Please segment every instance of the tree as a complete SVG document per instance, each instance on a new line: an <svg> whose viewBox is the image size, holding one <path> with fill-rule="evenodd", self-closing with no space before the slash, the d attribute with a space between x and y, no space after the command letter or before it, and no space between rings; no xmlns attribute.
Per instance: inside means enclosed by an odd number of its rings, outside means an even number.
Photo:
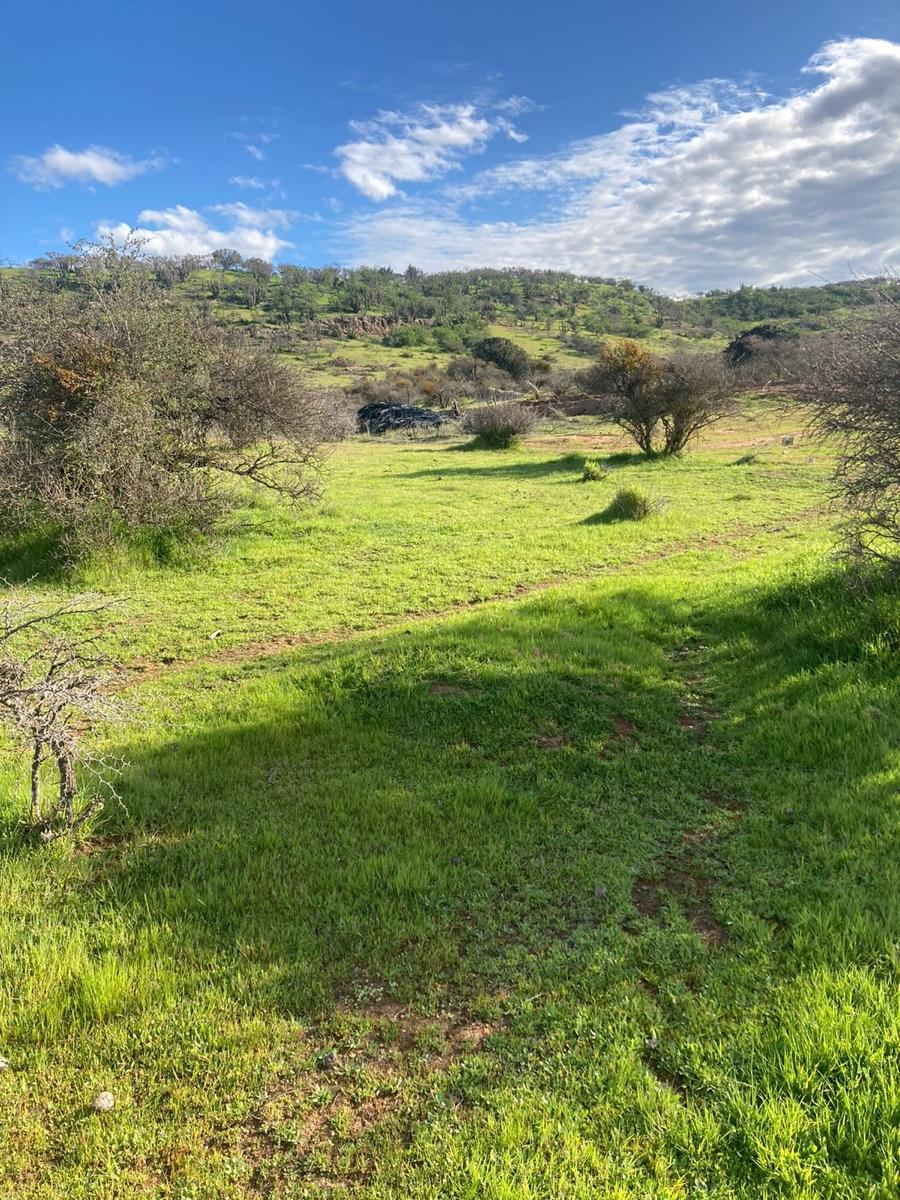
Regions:
<svg viewBox="0 0 900 1200"><path fill-rule="evenodd" d="M117 772L116 766L85 747L82 734L85 724L122 718L122 705L111 695L95 635L74 636L73 623L105 613L115 602L88 595L72 597L59 604L46 603L12 592L0 609L0 722L28 754L30 761L30 830L46 841L86 823L102 806L102 794L116 796L110 777ZM93 785L78 803L79 787L76 769L80 765ZM57 778L52 798L47 795L45 763Z"/></svg>
<svg viewBox="0 0 900 1200"><path fill-rule="evenodd" d="M526 352L509 339L498 337L490 337L478 342L473 348L472 352L475 357L495 365L517 381L524 380L529 371L530 361Z"/></svg>
<svg viewBox="0 0 900 1200"><path fill-rule="evenodd" d="M850 325L828 343L809 342L810 355L804 369L798 371L795 388L811 408L813 429L838 447L834 477L835 494L850 513L846 529L849 550L858 557L885 561L897 566L900 561L900 307L886 302L875 318Z"/></svg>
<svg viewBox="0 0 900 1200"><path fill-rule="evenodd" d="M266 260L259 258L252 257L243 260L243 268L263 287L267 284L274 274L274 268L272 263Z"/></svg>
<svg viewBox="0 0 900 1200"><path fill-rule="evenodd" d="M168 536L208 528L232 495L215 481L229 474L297 500L315 493L316 447L326 416L325 398L307 392L298 375L267 350L218 329L203 309L177 303L157 287L137 248L105 246L86 248L78 258L77 286L62 293L42 287L40 277L25 281L14 296L4 297L0 323L11 335L0 346L0 522L16 529L41 524L57 530L66 556L78 557L100 541L144 529Z"/></svg>
<svg viewBox="0 0 900 1200"><path fill-rule="evenodd" d="M722 363L715 356L682 354L666 359L657 357L629 339L601 346L596 362L581 378L585 391L604 399L606 416L632 437L644 454L678 455L699 431L725 416L732 408L732 387Z"/></svg>
<svg viewBox="0 0 900 1200"><path fill-rule="evenodd" d="M768 321L754 326L741 332L730 342L723 352L727 366L735 367L762 353L765 343L781 340L789 336L783 329Z"/></svg>
<svg viewBox="0 0 900 1200"><path fill-rule="evenodd" d="M238 251L230 248L221 248L213 251L211 257L214 264L222 271L234 270L242 265L242 257Z"/></svg>

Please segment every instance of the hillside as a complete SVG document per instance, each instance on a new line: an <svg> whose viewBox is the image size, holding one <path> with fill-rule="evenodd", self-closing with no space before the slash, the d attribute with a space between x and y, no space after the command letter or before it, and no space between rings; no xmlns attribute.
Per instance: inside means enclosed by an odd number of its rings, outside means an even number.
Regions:
<svg viewBox="0 0 900 1200"><path fill-rule="evenodd" d="M630 337L663 351L685 346L701 349L719 348L744 328L765 321L776 321L787 330L815 334L873 306L884 289L900 294L897 283L854 280L808 287L745 287L676 299L630 280L577 276L563 272L489 269L428 274L411 267L401 275L384 268L307 268L248 259L238 267L217 268L190 258L154 260L158 282L190 302L208 305L220 320L245 327L254 336L265 337L322 386L346 385L359 376L436 363L441 367L482 337L494 334L510 338L535 358L545 357L561 368L584 367L602 336ZM66 256L50 256L34 264L60 286L67 286Z"/></svg>

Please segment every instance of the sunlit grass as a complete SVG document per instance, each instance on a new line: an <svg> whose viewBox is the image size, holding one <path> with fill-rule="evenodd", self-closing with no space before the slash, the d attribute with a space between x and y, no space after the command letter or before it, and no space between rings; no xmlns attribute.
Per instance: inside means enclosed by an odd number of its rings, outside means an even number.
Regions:
<svg viewBox="0 0 900 1200"><path fill-rule="evenodd" d="M831 560L822 455L801 443L784 451L774 417L757 411L678 463L646 463L589 422L569 423L501 456L440 444L356 442L335 449L323 506L298 518L266 504L246 511L246 528L179 566L151 567L125 556L92 565L85 581L130 594L128 613L109 640L126 662L139 720L105 738L128 761L121 799L81 847L25 848L14 831L27 783L15 756L0 761L5 836L0 857L0 1056L0 1191L15 1197L300 1197L339 1193L372 1198L664 1197L892 1197L900 1185L897 963L900 911L897 862L900 608L896 591L851 594ZM587 523L624 486L651 489L669 502L643 522ZM117 1097L112 1113L95 1115L89 1104L105 1088ZM608 477L584 486L584 459L600 461Z"/></svg>

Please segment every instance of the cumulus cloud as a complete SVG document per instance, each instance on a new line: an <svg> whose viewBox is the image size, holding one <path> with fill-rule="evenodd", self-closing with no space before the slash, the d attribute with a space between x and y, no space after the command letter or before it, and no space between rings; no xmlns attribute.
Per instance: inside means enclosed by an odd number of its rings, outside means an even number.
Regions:
<svg viewBox="0 0 900 1200"><path fill-rule="evenodd" d="M472 102L450 105L422 104L411 114L383 111L371 122L351 122L351 128L358 138L336 148L334 152L340 163L339 172L364 195L373 200L383 202L399 193L398 182L420 183L436 179L458 168L465 156L483 151L490 139L498 133L503 133L515 141L525 140L525 136L514 127L508 117L482 112Z"/></svg>
<svg viewBox="0 0 900 1200"><path fill-rule="evenodd" d="M139 162L110 148L92 145L81 151L71 151L56 143L38 156L19 156L13 160L13 169L19 180L42 190L57 189L70 182L95 183L112 186L126 182L149 171L166 166L165 160L158 155Z"/></svg>
<svg viewBox="0 0 900 1200"><path fill-rule="evenodd" d="M900 254L900 45L880 39L848 39L827 44L804 67L810 85L784 100L719 79L653 94L640 114L630 114L618 130L579 142L552 156L522 158L478 174L465 185L445 189L441 203L399 203L359 217L345 227L345 245L357 261L389 261L400 267L411 261L428 268L483 265L553 266L578 272L633 276L677 292L749 281L783 283L882 267ZM550 194L540 215L528 221L480 222L471 216L468 202L517 196L524 190ZM381 185L383 199L395 192L388 173ZM374 190L378 189L378 156L373 154Z"/></svg>
<svg viewBox="0 0 900 1200"><path fill-rule="evenodd" d="M222 247L234 248L246 257L257 257L272 260L283 250L291 247L292 243L281 237L277 231L287 228L295 214L282 210L259 210L239 203L212 206L208 211L226 219L213 224L202 212L180 205L162 210L145 210L140 213L134 228L125 223L100 222L97 229L98 237L110 236L119 243L132 234L144 240L146 253L164 255L205 254Z"/></svg>

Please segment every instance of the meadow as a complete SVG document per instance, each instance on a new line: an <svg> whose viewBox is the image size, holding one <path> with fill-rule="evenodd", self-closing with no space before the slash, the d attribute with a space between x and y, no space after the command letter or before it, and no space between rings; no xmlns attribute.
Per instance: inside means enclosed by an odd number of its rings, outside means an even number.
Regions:
<svg viewBox="0 0 900 1200"><path fill-rule="evenodd" d="M333 1196L469 1200L819 1199L888 1200L900 1191L898 776L900 608L895 587L853 592L834 556L836 517L827 502L828 450L805 439L797 416L757 400L677 461L646 461L588 417L546 424L513 451L472 451L459 439L352 439L330 449L321 502L296 514L269 500L248 504L218 542L164 562L132 552L85 564L74 578L56 575L35 543L6 546L2 574L41 595L88 587L126 600L106 634L134 719L96 737L125 761L120 798L80 840L35 849L17 835L28 784L21 756L0 757L0 1055L0 1194L27 1200L169 1197L179 1200ZM656 503L646 522L613 521L606 508L620 486L644 488ZM603 462L605 478L582 481L585 458ZM116 1097L111 1113L89 1107L102 1089Z"/></svg>

